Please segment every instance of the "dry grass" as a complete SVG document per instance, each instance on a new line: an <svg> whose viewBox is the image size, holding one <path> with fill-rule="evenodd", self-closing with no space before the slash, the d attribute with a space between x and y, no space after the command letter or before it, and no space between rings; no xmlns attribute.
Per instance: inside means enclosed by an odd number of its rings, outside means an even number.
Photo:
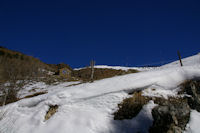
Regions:
<svg viewBox="0 0 200 133"><path fill-rule="evenodd" d="M46 114L45 117L45 121L46 121L52 117L57 111L58 109L58 105L51 105L50 104L49 109Z"/></svg>
<svg viewBox="0 0 200 133"><path fill-rule="evenodd" d="M5 99L5 95L3 95L0 99L0 106L4 105L3 104L4 99L5 101L5 105L15 102L19 100L21 100L17 98L17 91L13 89L9 89L11 90L8 90L8 94L6 98L6 101Z"/></svg>
<svg viewBox="0 0 200 133"><path fill-rule="evenodd" d="M41 95L48 93L45 91L43 92L38 92L31 95L28 95L21 99L29 98Z"/></svg>
<svg viewBox="0 0 200 133"><path fill-rule="evenodd" d="M114 119L116 120L131 119L137 115L140 111L142 109L143 105L145 105L149 100L148 98L141 95L141 92L135 92L132 97L124 99L118 106L118 111L114 113Z"/></svg>
<svg viewBox="0 0 200 133"><path fill-rule="evenodd" d="M139 72L139 71L132 69L127 70L129 71L119 70L104 68L95 68L94 71L94 80L104 79L105 78L109 78L115 76L122 75L126 74ZM91 68L87 67L89 68L79 69L81 70L75 70L72 72L72 76L78 79L85 81L90 81L91 75Z"/></svg>

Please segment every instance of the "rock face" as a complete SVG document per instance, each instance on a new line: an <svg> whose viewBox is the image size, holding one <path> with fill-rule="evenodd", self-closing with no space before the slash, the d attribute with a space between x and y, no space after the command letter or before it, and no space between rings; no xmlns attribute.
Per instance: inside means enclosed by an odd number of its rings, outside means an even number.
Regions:
<svg viewBox="0 0 200 133"><path fill-rule="evenodd" d="M185 128L185 127L189 120L190 116L190 108L188 104L186 99L180 98L170 98L170 99L160 103L160 105L159 105L152 110L152 115L154 119L153 126L150 128L149 132L152 133L158 132L167 133L181 133Z"/></svg>
<svg viewBox="0 0 200 133"><path fill-rule="evenodd" d="M145 104L150 100L153 100L158 106L154 107L152 111L152 115L154 120L152 125L149 130L150 133L183 133L188 122L189 122L190 116L190 109L194 109L200 112L200 80L191 80L183 83L179 86L180 88L179 96L175 97L170 97L166 99L159 97L147 97L143 96L141 91L137 92L134 93L132 97L126 99L125 98L123 102L118 105L119 109L118 111L114 113L114 119L116 120L131 119L137 115Z"/></svg>
<svg viewBox="0 0 200 133"><path fill-rule="evenodd" d="M189 97L187 97L188 101L188 103L191 109L195 109L200 112L200 80L196 80L192 81L188 81L182 84L182 89L185 93L189 95Z"/></svg>
<svg viewBox="0 0 200 133"><path fill-rule="evenodd" d="M187 94L187 96L183 98L169 98L168 100L160 98L155 98L154 102L158 104L159 105L152 110L152 115L154 119L154 121L153 126L149 129L150 133L158 132L167 133L181 133L184 131L185 127L189 120L190 116L190 109L194 109L200 112L200 80L190 80L192 81L187 81L180 85L181 90L180 94Z"/></svg>

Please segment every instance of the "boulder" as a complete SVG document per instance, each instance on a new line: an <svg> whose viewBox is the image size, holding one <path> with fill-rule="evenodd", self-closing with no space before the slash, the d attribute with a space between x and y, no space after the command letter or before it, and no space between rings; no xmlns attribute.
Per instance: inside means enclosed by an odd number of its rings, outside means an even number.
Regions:
<svg viewBox="0 0 200 133"><path fill-rule="evenodd" d="M182 84L181 87L184 92L188 95L190 95L186 98L188 99L188 103L191 109L194 109L200 112L200 81L198 80L191 80L193 81L188 81Z"/></svg>
<svg viewBox="0 0 200 133"><path fill-rule="evenodd" d="M160 132L165 133L169 133L173 132L174 133L178 133L184 131L185 127L189 120L190 116L190 108L188 104L186 99L180 98L169 98L169 99L157 106L152 110L152 115L154 119L153 125L150 129L149 132L151 133Z"/></svg>

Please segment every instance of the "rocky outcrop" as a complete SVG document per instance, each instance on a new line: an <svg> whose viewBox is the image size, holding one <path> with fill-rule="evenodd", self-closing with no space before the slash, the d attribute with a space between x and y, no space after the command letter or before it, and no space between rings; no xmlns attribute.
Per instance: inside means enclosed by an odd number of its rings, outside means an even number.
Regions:
<svg viewBox="0 0 200 133"><path fill-rule="evenodd" d="M152 133L183 133L188 122L189 122L190 116L190 109L194 109L200 112L200 80L191 80L183 83L178 87L180 87L180 91L178 96L176 97L170 97L167 99L160 97L153 97L143 96L141 91L135 92L133 93L132 97L123 100L123 102L118 105L119 109L118 111L114 113L114 119L116 120L131 119L137 115L145 104L150 100L153 100L156 105L157 103L157 106L153 108L152 112L153 120L154 118L153 125L150 127L149 132ZM141 90L143 89L138 89Z"/></svg>
<svg viewBox="0 0 200 133"><path fill-rule="evenodd" d="M152 133L156 132L169 133L182 133L184 130L189 120L190 116L190 109L194 109L200 112L200 81L198 80L189 80L191 81L187 81L181 84L180 87L181 90L179 94L183 94L186 95L182 98L183 97L175 98L169 98L168 100L161 98L153 98L155 103L156 103L158 104L159 105L152 110L152 115L154 119L153 125L150 129L149 131Z"/></svg>
<svg viewBox="0 0 200 133"><path fill-rule="evenodd" d="M180 98L171 98L167 100L164 101L166 102L160 102L159 105L152 110L152 115L154 119L153 125L150 129L150 133L160 132L165 133L181 133L185 128L185 127L189 120L190 116L190 108L188 104L186 99Z"/></svg>
<svg viewBox="0 0 200 133"><path fill-rule="evenodd" d="M184 92L188 95L190 96L187 96L188 102L188 103L191 109L194 109L200 112L200 80L193 80L191 81L187 81L181 85L181 89L183 93Z"/></svg>

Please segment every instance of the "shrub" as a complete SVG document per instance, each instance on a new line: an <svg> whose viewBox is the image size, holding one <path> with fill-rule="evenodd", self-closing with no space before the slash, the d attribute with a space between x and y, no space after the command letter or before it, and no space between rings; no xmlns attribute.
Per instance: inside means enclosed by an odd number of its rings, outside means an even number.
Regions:
<svg viewBox="0 0 200 133"><path fill-rule="evenodd" d="M0 50L0 56L4 56L5 54L5 52Z"/></svg>
<svg viewBox="0 0 200 133"><path fill-rule="evenodd" d="M6 57L12 59L13 56L11 55L13 54L7 53Z"/></svg>
<svg viewBox="0 0 200 133"><path fill-rule="evenodd" d="M14 54L13 57L17 59L18 57L19 59L19 54Z"/></svg>
<svg viewBox="0 0 200 133"><path fill-rule="evenodd" d="M19 100L17 97L17 90L16 90L12 88L10 90L9 88L7 92L4 92L4 94L1 98L0 104L1 106L4 105L15 102Z"/></svg>

